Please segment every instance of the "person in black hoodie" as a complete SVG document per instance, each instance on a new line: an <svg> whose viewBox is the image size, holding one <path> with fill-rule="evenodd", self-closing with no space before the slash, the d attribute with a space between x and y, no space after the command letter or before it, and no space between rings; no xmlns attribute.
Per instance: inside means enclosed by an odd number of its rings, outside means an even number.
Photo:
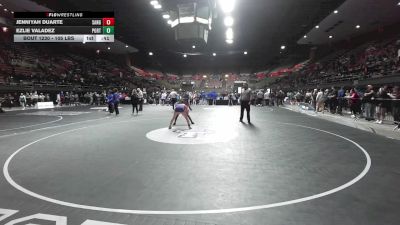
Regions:
<svg viewBox="0 0 400 225"><path fill-rule="evenodd" d="M134 114L135 113L135 109L136 109L136 115L138 115L138 110L139 112L138 108L139 100L138 94L136 90L137 89L133 89L131 96L131 100L132 108L133 109L132 114Z"/></svg>

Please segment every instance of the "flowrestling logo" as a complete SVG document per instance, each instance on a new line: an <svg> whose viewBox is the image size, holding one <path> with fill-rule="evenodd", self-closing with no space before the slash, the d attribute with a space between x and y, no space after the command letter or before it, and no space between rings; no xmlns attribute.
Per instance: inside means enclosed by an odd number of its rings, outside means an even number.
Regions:
<svg viewBox="0 0 400 225"><path fill-rule="evenodd" d="M188 129L187 126L178 126L171 129L163 128L151 131L146 134L146 137L149 139L157 142L173 144L206 144L223 142L227 142L237 137L237 132L235 131L225 129L225 127L209 127L193 126L192 129Z"/></svg>

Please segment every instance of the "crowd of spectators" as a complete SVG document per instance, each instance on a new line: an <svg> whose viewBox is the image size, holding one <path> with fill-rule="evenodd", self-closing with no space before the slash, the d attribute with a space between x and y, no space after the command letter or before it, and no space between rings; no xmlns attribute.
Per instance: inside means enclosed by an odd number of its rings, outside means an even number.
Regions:
<svg viewBox="0 0 400 225"><path fill-rule="evenodd" d="M386 85L379 87L369 85L364 88L341 88L337 89L333 87L325 90L321 89L317 89L304 91L288 92L286 96L288 101L292 104L305 103L309 104L316 112L328 112L335 114L343 115L343 111L348 111L351 113L351 117L356 119L363 118L368 121L376 121L374 123L383 124L388 115L392 116L395 123L399 125L400 119L400 91L399 86L390 87Z"/></svg>
<svg viewBox="0 0 400 225"><path fill-rule="evenodd" d="M389 40L369 43L366 43L356 48L346 50L338 51L314 63L310 63L301 70L287 75L276 80L272 85L275 87L279 86L283 88L298 87L315 86L323 84L331 84L349 81L371 79L400 74L400 40L390 39Z"/></svg>
<svg viewBox="0 0 400 225"><path fill-rule="evenodd" d="M120 65L111 61L105 56L98 52L94 53L90 50L83 49L69 49L65 46L39 45L30 45L23 43L14 43L4 34L0 34L0 84L7 85L39 85L60 86L89 87L127 87L153 85L149 80L139 77L132 68L125 65Z"/></svg>

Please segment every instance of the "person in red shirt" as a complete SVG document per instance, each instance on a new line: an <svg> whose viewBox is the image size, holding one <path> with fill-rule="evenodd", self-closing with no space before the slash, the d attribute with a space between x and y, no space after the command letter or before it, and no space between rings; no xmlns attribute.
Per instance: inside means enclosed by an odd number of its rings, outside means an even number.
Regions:
<svg viewBox="0 0 400 225"><path fill-rule="evenodd" d="M350 107L352 114L352 116L350 117L357 119L359 118L358 115L360 113L361 109L361 104L360 97L354 88L350 90Z"/></svg>

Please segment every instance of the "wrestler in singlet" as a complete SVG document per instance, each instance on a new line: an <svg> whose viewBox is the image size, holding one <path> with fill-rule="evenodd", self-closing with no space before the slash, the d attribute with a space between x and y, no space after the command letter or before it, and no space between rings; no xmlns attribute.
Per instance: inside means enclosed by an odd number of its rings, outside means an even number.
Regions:
<svg viewBox="0 0 400 225"><path fill-rule="evenodd" d="M189 120L189 107L184 104L180 103L176 103L174 109L174 113L172 118L170 122L169 129L173 128L172 127L172 125L179 115L180 113L184 117L187 122L189 129L191 129L190 123Z"/></svg>

